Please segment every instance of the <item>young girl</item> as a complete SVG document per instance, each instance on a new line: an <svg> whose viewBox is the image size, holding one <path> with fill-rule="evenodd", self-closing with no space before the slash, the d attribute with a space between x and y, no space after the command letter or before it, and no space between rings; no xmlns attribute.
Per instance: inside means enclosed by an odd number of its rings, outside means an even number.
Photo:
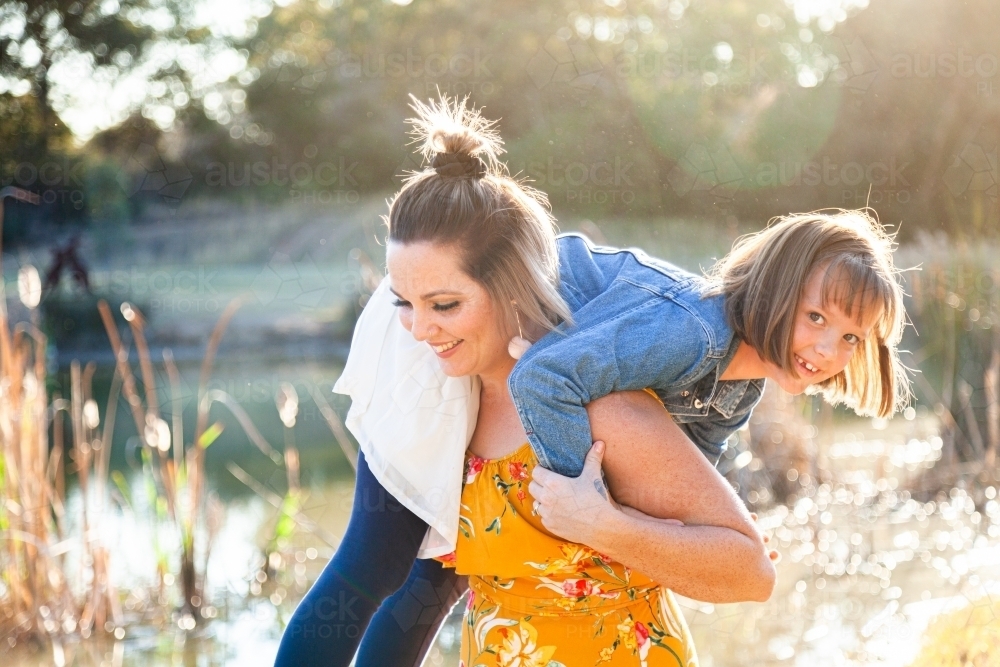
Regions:
<svg viewBox="0 0 1000 667"><path fill-rule="evenodd" d="M891 241L878 223L862 211L792 215L775 220L766 230L741 239L706 280L636 251L592 247L583 237L562 236L559 241L562 288L573 313L573 325L566 323L528 349L510 376L509 387L530 441L543 466L567 476L577 476L592 442L584 404L615 391L651 388L690 437L715 464L729 435L746 423L768 377L790 393L821 392L830 403L845 403L862 416L890 416L908 397L908 383L896 349L905 322L901 292L893 270Z"/></svg>
<svg viewBox="0 0 1000 667"><path fill-rule="evenodd" d="M831 402L845 402L861 414L889 416L906 400L907 382L896 352L905 317L892 259L892 243L879 224L864 213L848 211L790 216L739 242L706 279L635 251L594 247L583 237L568 234L556 240L543 196L508 178L495 160L500 141L481 118L462 103L416 104L430 168L412 175L390 206L390 241L406 244L423 238L401 236L415 208L454 232L437 240L452 242L476 257L466 272L489 289L493 258L504 255L485 229L499 201L509 236L542 249L533 273L558 293L546 303L526 298L509 299L520 338L536 339L508 377L511 397L539 463L553 471L546 483L579 474L592 443L585 405L615 391L651 388L693 442L715 463L732 433L746 423L768 377L790 392L819 391ZM461 382L464 338L431 341L436 347L416 343L391 315L389 290L385 284L371 299L357 327L347 368L337 387L353 395L349 424L362 446L354 508L344 543L289 622L275 665L348 665L363 636L357 664L417 665L450 607L464 589L463 581L428 558L454 550L464 448L471 436L478 394L475 382ZM455 304L442 296L430 307L444 319ZM516 338L511 345L513 355L524 349ZM412 304L398 303L403 319Z"/></svg>

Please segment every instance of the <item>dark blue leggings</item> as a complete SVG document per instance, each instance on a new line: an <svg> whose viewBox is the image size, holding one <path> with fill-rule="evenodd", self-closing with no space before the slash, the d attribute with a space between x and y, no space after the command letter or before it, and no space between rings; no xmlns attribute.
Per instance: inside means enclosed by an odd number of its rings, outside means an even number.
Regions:
<svg viewBox="0 0 1000 667"><path fill-rule="evenodd" d="M334 556L294 612L280 642L275 667L348 667L357 650L357 667L418 667L450 610L467 589L466 578L432 560L415 558L428 525L399 503L375 478L361 455L359 459L354 504L347 531Z"/></svg>

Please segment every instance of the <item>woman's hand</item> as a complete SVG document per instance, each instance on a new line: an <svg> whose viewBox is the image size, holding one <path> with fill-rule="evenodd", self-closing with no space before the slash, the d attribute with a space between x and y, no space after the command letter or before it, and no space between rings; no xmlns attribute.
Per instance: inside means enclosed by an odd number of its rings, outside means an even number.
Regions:
<svg viewBox="0 0 1000 667"><path fill-rule="evenodd" d="M620 516L623 512L611 497L604 482L601 467L605 447L603 441L596 441L587 456L582 472L578 478L566 477L539 466L534 468L528 490L535 499L534 510L541 518L543 526L552 533L567 540L583 544L591 544L596 529Z"/></svg>

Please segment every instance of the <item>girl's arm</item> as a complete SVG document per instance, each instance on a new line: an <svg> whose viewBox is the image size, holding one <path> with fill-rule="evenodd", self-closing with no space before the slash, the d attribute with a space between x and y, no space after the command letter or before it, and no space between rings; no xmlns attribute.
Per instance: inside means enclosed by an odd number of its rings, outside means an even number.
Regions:
<svg viewBox="0 0 1000 667"><path fill-rule="evenodd" d="M522 424L541 465L567 476L579 476L584 458L597 437L585 406L615 391L676 386L702 377L713 360L708 357L711 348L706 324L678 303L622 280L617 282L574 314L575 324L565 331L550 333L534 344L514 367L508 378L508 388Z"/></svg>
<svg viewBox="0 0 1000 667"><path fill-rule="evenodd" d="M539 512L546 528L557 535L587 545L640 572L681 595L706 602L767 601L773 589L776 573L759 532L739 497L672 420L661 404L646 392L621 392L596 400L587 407L595 437L607 446L595 445L579 478L570 478L536 467L530 491L539 503ZM602 453L604 470L613 498L650 516L646 518L623 513L606 494L601 476ZM681 520L685 525L668 524L665 519Z"/></svg>

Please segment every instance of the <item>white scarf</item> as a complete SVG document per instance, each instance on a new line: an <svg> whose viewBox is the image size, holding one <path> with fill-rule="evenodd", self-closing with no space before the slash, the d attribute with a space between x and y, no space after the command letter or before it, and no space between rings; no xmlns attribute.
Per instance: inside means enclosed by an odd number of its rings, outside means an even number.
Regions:
<svg viewBox="0 0 1000 667"><path fill-rule="evenodd" d="M474 431L478 412L480 388L478 376L451 378L444 374L433 351L427 343L416 341L398 320L387 276L372 295L357 322L344 371L332 391L351 396L352 402L345 424L358 441L370 469L382 486L405 506L430 526L417 557L428 558L449 554L456 549L465 452Z"/></svg>

